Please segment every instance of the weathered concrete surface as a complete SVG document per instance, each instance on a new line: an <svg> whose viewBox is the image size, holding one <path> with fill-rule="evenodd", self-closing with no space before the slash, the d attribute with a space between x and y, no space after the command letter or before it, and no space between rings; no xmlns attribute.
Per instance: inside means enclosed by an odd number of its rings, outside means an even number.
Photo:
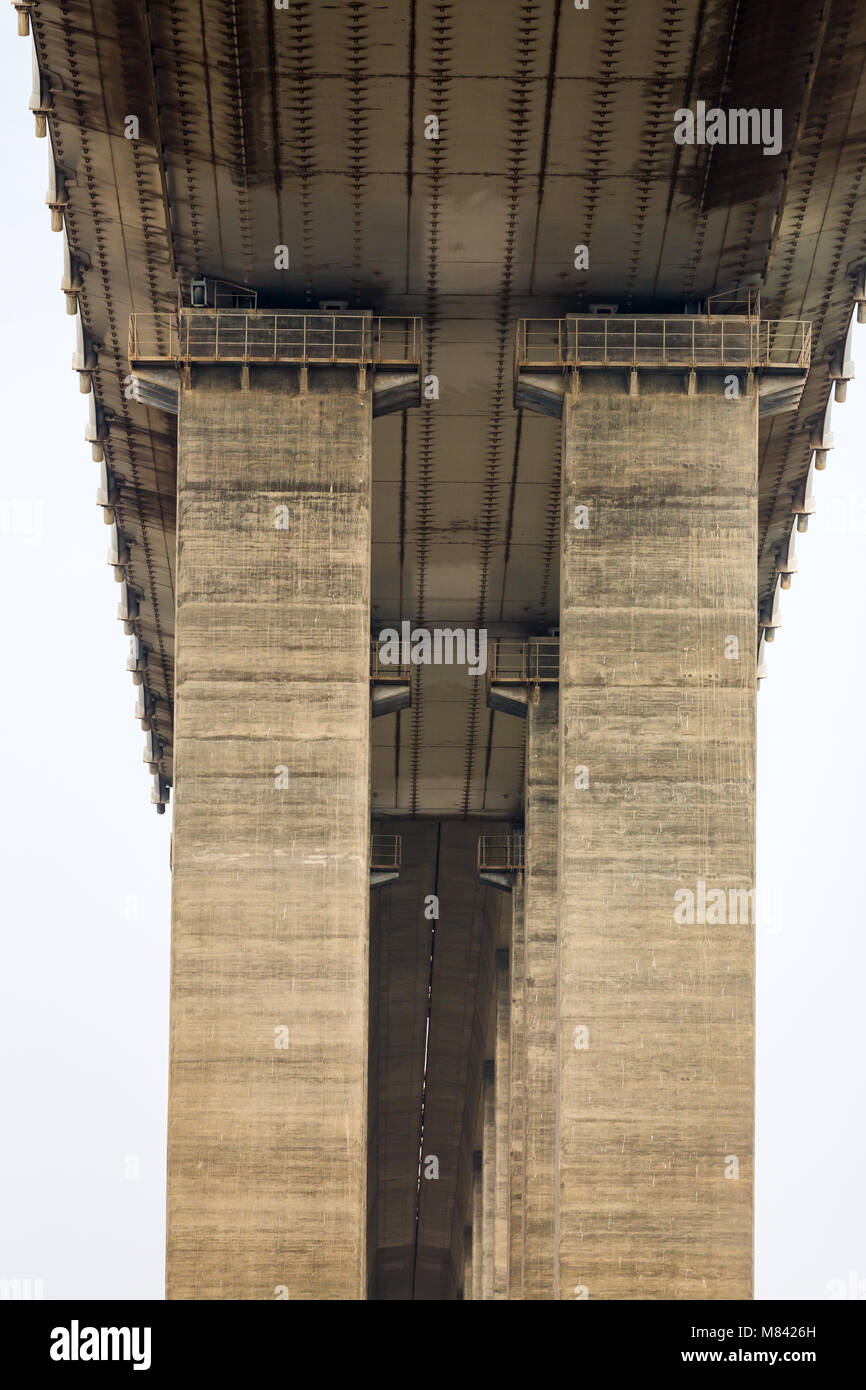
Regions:
<svg viewBox="0 0 866 1390"><path fill-rule="evenodd" d="M458 1289L458 1297L465 1301L471 1301L472 1297L472 1226L468 1225L464 1227L463 1238L463 1282L462 1287Z"/></svg>
<svg viewBox="0 0 866 1390"><path fill-rule="evenodd" d="M373 820L374 832L401 835L402 861L399 880L371 892L371 983L370 1006L370 1091L376 1090L376 1117L370 1127L368 1208L370 1215L368 1284L371 1298L379 1300L411 1299L416 1276L415 1234L418 1211L417 1159L423 1084L431 924L423 915L424 894L434 886L426 875L431 856L434 860L439 828L435 823Z"/></svg>
<svg viewBox="0 0 866 1390"><path fill-rule="evenodd" d="M559 1298L696 1299L747 1298L751 1295L753 1102L753 929L750 922L678 922L674 916L677 890L751 889L754 882L754 818L757 396L725 399L722 376L698 377L699 394L686 396L681 377L641 375L639 397L627 397L621 373L582 378L580 394L569 394L565 406L562 522L560 867ZM574 526L579 506L588 507L588 530ZM588 1047L577 1047L579 1028L588 1028Z"/></svg>
<svg viewBox="0 0 866 1390"><path fill-rule="evenodd" d="M472 1156L472 1274L471 1279L472 1297L473 1301L481 1301L483 1296L483 1153L477 1149Z"/></svg>
<svg viewBox="0 0 866 1390"><path fill-rule="evenodd" d="M439 1180L421 1182L419 1209L417 1273L414 1296L416 1300L452 1299L460 1282L463 1257L463 1226L472 1221L469 1176L472 1152L483 1144L478 1121L484 1058L492 1056L491 1018L496 946L503 928L502 918L508 895L480 884L477 871L477 843L479 831L503 823L440 822L435 877L420 883L414 912L422 914L426 891L437 891L439 904L433 961L424 1139L424 1152L439 1156ZM474 1002L467 1008L467 993ZM403 1156L395 1146L395 1159Z"/></svg>
<svg viewBox="0 0 866 1390"><path fill-rule="evenodd" d="M403 848L400 878L371 894L370 1114L368 1207L370 1214L368 1285L371 1299L433 1301L454 1299L462 1285L465 1297L481 1298L480 1288L466 1293L465 1227L474 1225L472 1205L472 1154L481 1148L481 1098L483 1061L492 1054L491 1016L496 945L510 936L510 900L507 894L482 886L477 873L477 843L480 832L507 833L507 822L373 818L374 832L399 834ZM424 1100L422 1180L419 1185L417 1162L423 1090ZM436 1157L438 1177L428 1179L427 1159ZM478 1223L474 1244L480 1252L481 1228ZM424 1089L426 1042L428 1067Z"/></svg>
<svg viewBox="0 0 866 1390"><path fill-rule="evenodd" d="M366 1240L365 1270L367 1299L375 1299L377 1279L377 1250L379 1235L377 1200L379 1183L380 1111L381 1106L380 1077L381 1054L385 1049L387 1037L387 1017L378 1005L381 985L383 945L387 956L387 943L384 930L391 893L388 885L381 890L371 891L369 920L368 1061L367 1113Z"/></svg>
<svg viewBox="0 0 866 1390"><path fill-rule="evenodd" d="M509 1071L509 1270L508 1296L510 1300L521 1300L523 1296L524 1222L525 1070L525 1009L524 1005L525 969L524 874L518 873L512 891L511 969Z"/></svg>
<svg viewBox="0 0 866 1390"><path fill-rule="evenodd" d="M288 372L251 369L249 391L228 367L195 373L182 399L179 423L176 757L168 1174L168 1297L272 1299L282 1285L291 1300L364 1298L368 952L369 682L371 403L350 372L312 374L307 396Z"/></svg>
<svg viewBox="0 0 866 1390"><path fill-rule="evenodd" d="M495 1278L495 1213L496 1157L495 1066L493 1059L484 1062L482 1096L483 1138L482 1157L482 1249L481 1296L484 1301L490 1301L494 1298Z"/></svg>
<svg viewBox="0 0 866 1390"><path fill-rule="evenodd" d="M505 1300L508 1296L509 1248L509 1162L510 1139L509 1112L510 1090L510 982L509 950L497 948L495 966L495 1148L494 1243L494 1299Z"/></svg>
<svg viewBox="0 0 866 1390"><path fill-rule="evenodd" d="M558 839L559 705L556 687L539 686L528 706L526 738L524 923L525 935L524 1031L525 1041L524 1295L527 1300L549 1300L554 1298L556 1256L555 1251L555 1191L557 1024L557 937L559 917L558 872Z"/></svg>

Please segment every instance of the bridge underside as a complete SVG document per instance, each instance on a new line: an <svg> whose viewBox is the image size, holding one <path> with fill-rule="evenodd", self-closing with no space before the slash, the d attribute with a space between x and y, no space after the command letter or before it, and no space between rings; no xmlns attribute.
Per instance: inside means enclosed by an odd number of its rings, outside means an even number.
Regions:
<svg viewBox="0 0 866 1390"><path fill-rule="evenodd" d="M436 378L420 410L393 412L373 424L371 624L487 628L491 637L539 634L559 626L560 424L512 405L514 321L588 312L593 303L617 305L621 314L671 311L737 285L761 290L763 316L812 321L812 366L798 410L761 421L758 454L758 616L773 602L778 562L815 449L829 446L826 412L833 377L845 376L844 344L866 249L866 208L857 196L864 162L866 12L855 1L729 0L591 4L390 0L325 6L294 0L289 10L217 0L116 0L111 4L38 0L29 8L40 72L32 106L50 132L50 202L70 247L64 290L80 317L79 370L94 389L89 435L114 476L113 514L130 550L123 571L137 602L134 629L145 646L160 775L173 781L177 422L128 392L128 316L173 311L196 277L219 277L258 291L260 307L316 309L322 301L425 320L424 378ZM485 704L484 682L455 667L423 667L410 706L372 723L371 815L404 837L401 879L374 894L372 911L369 1290L377 1298L454 1298L463 1278L464 1228L471 1223L473 1154L482 1148L482 1065L495 1051L494 973L511 899L477 881L476 839L523 816L525 724ZM782 111L782 150L674 143L673 111L698 103ZM425 1149L440 1156L439 1182L418 1181L421 1118ZM418 907L431 892L441 899L435 934ZM576 247L589 247L589 268L575 268ZM274 267L286 247L289 269Z"/></svg>

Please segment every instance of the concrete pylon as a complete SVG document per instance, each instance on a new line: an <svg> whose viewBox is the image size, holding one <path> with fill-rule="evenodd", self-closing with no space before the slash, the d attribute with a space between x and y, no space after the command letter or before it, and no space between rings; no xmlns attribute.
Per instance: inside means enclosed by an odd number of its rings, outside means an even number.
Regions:
<svg viewBox="0 0 866 1390"><path fill-rule="evenodd" d="M463 1232L463 1287L461 1297L463 1301L471 1301L472 1297L472 1225L465 1225Z"/></svg>
<svg viewBox="0 0 866 1390"><path fill-rule="evenodd" d="M548 1301L554 1298L556 1259L555 1247L557 1019L557 944L559 917L558 870L559 699L556 685L536 686L527 707L525 804L524 949L523 1029L525 1081L524 1098L523 1298Z"/></svg>
<svg viewBox="0 0 866 1390"><path fill-rule="evenodd" d="M524 1003L525 969L524 874L521 870L516 876L512 891L512 908L509 1073L509 1254L508 1300L523 1300L524 1192L525 1109L525 1010Z"/></svg>
<svg viewBox="0 0 866 1390"><path fill-rule="evenodd" d="M495 959L495 1140L496 1150L494 1216L494 1298L499 1301L508 1299L509 1255L509 1218L510 1094L510 970L508 949L497 949Z"/></svg>
<svg viewBox="0 0 866 1390"><path fill-rule="evenodd" d="M487 694L490 706L526 719L526 739L523 856L520 869L507 875L512 895L511 980L509 995L509 1142L505 1157L508 1163L508 1270L506 1298L544 1301L554 1299L556 1269L556 1213L557 957L559 911L558 870L559 720L553 642L549 661L523 656L522 678L493 681Z"/></svg>
<svg viewBox="0 0 866 1390"><path fill-rule="evenodd" d="M295 368L193 367L181 392L179 416L177 651L170 1088L168 1134L168 1297L191 1299L359 1299L365 1297L365 1208L368 969L370 499L371 495L371 388L356 370L333 368L302 374Z"/></svg>
<svg viewBox="0 0 866 1390"><path fill-rule="evenodd" d="M494 1299L495 1277L496 1148L495 1067L494 1060L486 1060L483 1069L482 1102L483 1147L482 1190L482 1241L481 1299L485 1301Z"/></svg>
<svg viewBox="0 0 866 1390"><path fill-rule="evenodd" d="M471 1289L471 1298L475 1301L481 1301L483 1296L483 1151L477 1150L472 1152L472 1184L471 1188L472 1236L471 1256L472 1260Z"/></svg>
<svg viewBox="0 0 866 1390"><path fill-rule="evenodd" d="M559 1086L558 1123L558 1299L745 1299L751 1297L753 1104L755 666L757 519L756 496L758 395L744 373L720 366L711 372L640 371L637 393L620 369L572 374L564 402L561 529Z"/></svg>

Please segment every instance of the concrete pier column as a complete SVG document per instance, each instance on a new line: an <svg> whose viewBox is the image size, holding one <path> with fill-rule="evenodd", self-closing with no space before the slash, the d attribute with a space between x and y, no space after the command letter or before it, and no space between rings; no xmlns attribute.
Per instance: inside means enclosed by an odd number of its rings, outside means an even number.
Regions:
<svg viewBox="0 0 866 1390"><path fill-rule="evenodd" d="M472 1187L471 1191L472 1211L472 1261L471 1296L474 1301L481 1301L483 1297L483 1155L480 1149L472 1152Z"/></svg>
<svg viewBox="0 0 866 1390"><path fill-rule="evenodd" d="M524 1190L525 1039L524 1008L525 946L524 901L524 873L516 874L512 894L512 910L509 1071L509 1254L508 1299L515 1300L523 1299Z"/></svg>
<svg viewBox="0 0 866 1390"><path fill-rule="evenodd" d="M494 1215L494 1299L501 1300L508 1299L509 1242L510 1060L510 979L509 950L497 949L495 960L495 1145L496 1149Z"/></svg>
<svg viewBox="0 0 866 1390"><path fill-rule="evenodd" d="M179 413L177 653L170 1086L168 1141L168 1297L181 1299L357 1299L364 1298L368 957L370 509L371 485L371 388L357 370L272 368L192 367L181 392Z"/></svg>
<svg viewBox="0 0 866 1390"><path fill-rule="evenodd" d="M561 674L558 1232L560 1299L745 1299L751 1297L753 1100L753 943L755 714L757 391L734 367L710 372L631 372L610 370L573 375L564 401L561 557Z"/></svg>
<svg viewBox="0 0 866 1390"><path fill-rule="evenodd" d="M463 1283L462 1300L467 1301L472 1299L472 1229L471 1225L465 1225L463 1232Z"/></svg>
<svg viewBox="0 0 866 1390"><path fill-rule="evenodd" d="M524 1299L549 1301L555 1297L555 1190L557 1039L557 942L559 918L558 869L559 700L556 685L539 685L531 693L527 709L525 800L524 967L525 1130L524 1143Z"/></svg>
<svg viewBox="0 0 866 1390"><path fill-rule="evenodd" d="M484 1062L482 1097L483 1134L482 1207L482 1251L481 1298L486 1301L494 1299L495 1277L495 1194L496 1190L495 1067L492 1059Z"/></svg>

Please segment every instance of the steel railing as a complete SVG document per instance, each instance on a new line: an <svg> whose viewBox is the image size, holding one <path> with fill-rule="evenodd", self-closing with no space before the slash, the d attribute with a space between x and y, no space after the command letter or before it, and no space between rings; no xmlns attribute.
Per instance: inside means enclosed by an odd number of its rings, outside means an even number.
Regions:
<svg viewBox="0 0 866 1390"><path fill-rule="evenodd" d="M395 366L418 365L422 356L422 319L414 316L407 317L317 313L295 313L286 311L186 309L176 313L130 315L129 356L131 362L201 363L206 362L387 365Z"/></svg>
<svg viewBox="0 0 866 1390"><path fill-rule="evenodd" d="M726 313L759 318L761 303L760 290L753 287L741 287L710 295L705 302L705 311L708 316Z"/></svg>
<svg viewBox="0 0 866 1390"><path fill-rule="evenodd" d="M130 316L128 353L130 362L135 360L176 361L179 350L178 321L175 313L135 313Z"/></svg>
<svg viewBox="0 0 866 1390"><path fill-rule="evenodd" d="M381 870L399 869L401 865L401 835L371 834L370 843L370 869Z"/></svg>
<svg viewBox="0 0 866 1390"><path fill-rule="evenodd" d="M524 870L524 831L515 831L506 835L481 836L478 841L477 859L478 871L497 871L501 872L520 871Z"/></svg>
<svg viewBox="0 0 866 1390"><path fill-rule="evenodd" d="M370 675L371 680L378 683L384 683L391 682L404 684L411 681L412 668L410 663L394 663L382 662L380 658L381 646L375 641L371 642Z"/></svg>
<svg viewBox="0 0 866 1390"><path fill-rule="evenodd" d="M808 368L811 356L811 322L795 320L766 320L730 315L710 317L687 316L625 318L592 316L557 319L525 319L518 321L515 349L515 372L523 368L610 367L656 367L679 368L743 367Z"/></svg>
<svg viewBox="0 0 866 1390"><path fill-rule="evenodd" d="M508 639L498 639L490 644L488 652L488 680L490 684L556 683L559 678L560 646L559 638L539 638L530 640Z"/></svg>
<svg viewBox="0 0 866 1390"><path fill-rule="evenodd" d="M808 369L811 359L811 322L788 319L758 321L758 348L759 364L774 367L794 366Z"/></svg>

